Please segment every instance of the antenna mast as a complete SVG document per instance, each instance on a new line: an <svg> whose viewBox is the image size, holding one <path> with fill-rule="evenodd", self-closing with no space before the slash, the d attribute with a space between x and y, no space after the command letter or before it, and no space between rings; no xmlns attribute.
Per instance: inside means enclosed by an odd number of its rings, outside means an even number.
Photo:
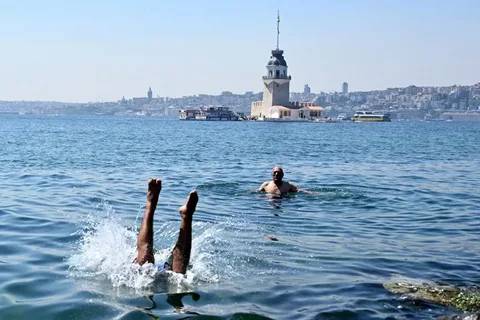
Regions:
<svg viewBox="0 0 480 320"><path fill-rule="evenodd" d="M279 33L280 35L279 25L280 21L279 10L277 12L277 44L276 49L279 50Z"/></svg>

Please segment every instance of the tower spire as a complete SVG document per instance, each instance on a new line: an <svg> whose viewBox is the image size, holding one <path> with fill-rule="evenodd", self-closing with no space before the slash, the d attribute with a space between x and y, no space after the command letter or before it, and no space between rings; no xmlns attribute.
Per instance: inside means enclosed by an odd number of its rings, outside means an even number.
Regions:
<svg viewBox="0 0 480 320"><path fill-rule="evenodd" d="M276 49L279 50L279 33L280 35L279 25L280 21L279 10L277 10L277 41L276 45L277 43Z"/></svg>

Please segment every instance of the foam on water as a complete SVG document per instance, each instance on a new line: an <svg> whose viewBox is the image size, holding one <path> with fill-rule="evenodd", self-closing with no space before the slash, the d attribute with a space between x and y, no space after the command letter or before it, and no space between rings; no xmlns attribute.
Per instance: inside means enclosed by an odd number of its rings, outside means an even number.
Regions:
<svg viewBox="0 0 480 320"><path fill-rule="evenodd" d="M127 226L124 221L116 215L112 207L104 203L97 214L89 216L82 224L80 239L76 244L76 248L74 252L67 260L72 277L89 278L105 278L109 280L113 287L128 287L143 290L143 289L166 290L170 292L179 292L191 289L200 283L213 283L239 276L249 259L226 252L231 245L230 241L232 222L219 223L193 222L193 232L192 251L189 268L185 276L180 274L162 270L163 263L167 261L178 235L178 222L155 223L155 265L148 263L142 266L132 263L136 255L136 241L137 233L136 228Z"/></svg>

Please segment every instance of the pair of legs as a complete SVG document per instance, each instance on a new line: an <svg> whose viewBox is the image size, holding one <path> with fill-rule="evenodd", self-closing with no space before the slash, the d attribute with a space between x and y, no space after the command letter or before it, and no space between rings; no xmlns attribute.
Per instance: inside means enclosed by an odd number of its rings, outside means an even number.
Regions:
<svg viewBox="0 0 480 320"><path fill-rule="evenodd" d="M161 189L161 179L150 179L148 183L148 187L145 211L139 233L137 239L137 255L135 262L141 265L145 263L154 263L153 238L153 219L159 196ZM185 204L179 210L181 221L178 239L172 253L173 259L171 267L172 271L179 273L185 274L190 258L192 235L192 219L198 200L198 196L196 191L192 191L188 196Z"/></svg>

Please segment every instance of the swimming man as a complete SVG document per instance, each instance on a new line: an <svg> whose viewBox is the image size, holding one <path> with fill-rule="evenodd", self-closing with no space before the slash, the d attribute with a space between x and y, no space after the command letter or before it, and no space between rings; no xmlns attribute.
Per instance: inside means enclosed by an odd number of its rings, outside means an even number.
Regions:
<svg viewBox="0 0 480 320"><path fill-rule="evenodd" d="M297 192L298 190L297 186L286 181L283 181L284 173L281 167L276 166L272 170L272 181L267 181L262 184L258 190L259 191L276 194L284 194L290 192Z"/></svg>
<svg viewBox="0 0 480 320"><path fill-rule="evenodd" d="M188 196L185 204L179 210L181 221L178 239L172 253L171 261L165 263L165 269L178 273L185 274L189 263L191 250L192 236L192 220L198 200L198 196L196 191L192 191ZM148 182L148 187L146 204L143 219L137 239L137 256L134 262L140 265L147 263L155 263L153 244L153 219L159 196L161 189L161 179L150 179Z"/></svg>

